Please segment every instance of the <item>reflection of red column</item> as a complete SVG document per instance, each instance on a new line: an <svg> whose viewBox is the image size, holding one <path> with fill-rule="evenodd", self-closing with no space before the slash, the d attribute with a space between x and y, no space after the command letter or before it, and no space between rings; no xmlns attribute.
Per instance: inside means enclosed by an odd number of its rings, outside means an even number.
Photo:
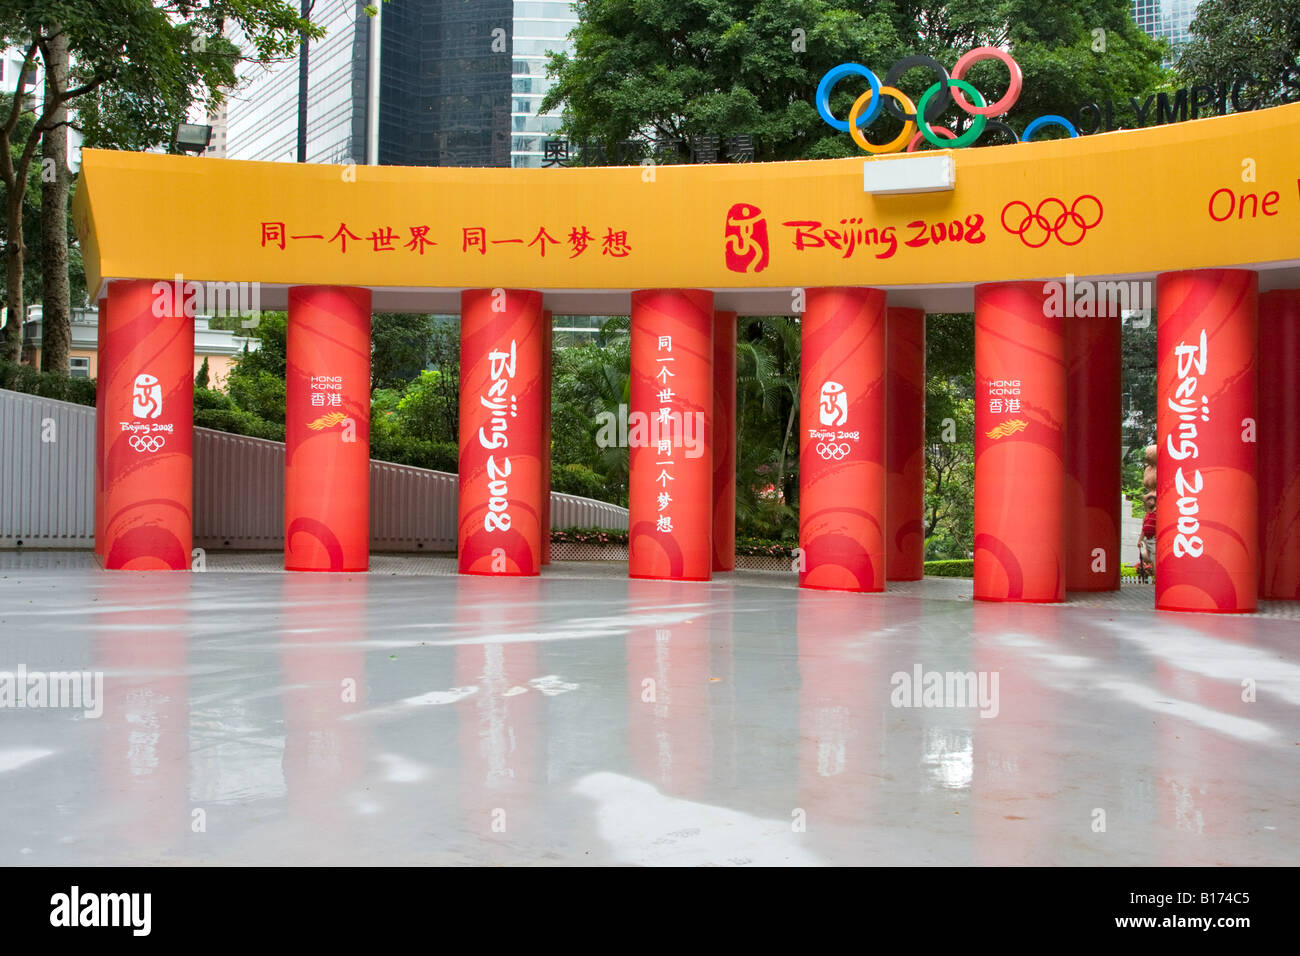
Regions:
<svg viewBox="0 0 1300 956"><path fill-rule="evenodd" d="M286 402L285 533L284 565L287 571L363 571L368 569L369 525L369 428L371 293L367 288L301 286L289 288L288 312Z"/></svg>
<svg viewBox="0 0 1300 956"><path fill-rule="evenodd" d="M832 590L883 591L885 586L885 538L886 308L884 292L865 288L808 289L801 331L800 484L800 543L805 564L799 576L799 586Z"/></svg>
<svg viewBox="0 0 1300 956"><path fill-rule="evenodd" d="M104 558L107 569L189 569L192 541L193 322L183 314L184 292L167 283L136 280L113 282L109 288L109 310L103 334L110 347L100 373L103 379L104 459Z"/></svg>
<svg viewBox="0 0 1300 956"><path fill-rule="evenodd" d="M541 292L520 290L482 289L462 291L458 543L460 573L523 576L539 574L542 553L542 463L544 323Z"/></svg>
<svg viewBox="0 0 1300 956"><path fill-rule="evenodd" d="M1042 283L1000 283L975 287L975 422L974 597L978 600L1038 602L1063 601L1065 593L1064 550L1064 508L1063 426L1066 410L1064 320L1048 316Z"/></svg>
<svg viewBox="0 0 1300 956"><path fill-rule="evenodd" d="M973 863L980 866L1050 865L1078 851L1070 826L1087 827L1096 798L1067 792L1063 782L1066 778L1064 758L1077 715L1060 713L1061 692L1042 677L1053 667L1052 657L1059 651L1061 619L1057 609L1029 605L975 604L971 630L973 671L988 693L990 709L968 710L971 743L970 778L971 825L975 851Z"/></svg>
<svg viewBox="0 0 1300 956"><path fill-rule="evenodd" d="M667 794L698 799L709 782L713 748L710 723L710 614L703 610L690 620L656 626L654 619L664 609L691 603L697 593L675 583L631 580L628 584L629 605L649 619L629 627L625 641L628 685L628 744L635 773Z"/></svg>
<svg viewBox="0 0 1300 956"><path fill-rule="evenodd" d="M96 409L94 500L94 553L102 556L104 552L104 471L105 465L104 452L107 418L104 393L105 371L109 363L108 354L108 338L106 332L108 309L108 300L106 296L98 300L97 334Z"/></svg>
<svg viewBox="0 0 1300 956"><path fill-rule="evenodd" d="M1121 326L1118 314L1091 318L1073 317L1066 323L1067 397L1067 424L1065 434L1065 561L1067 590L1100 591L1120 588L1119 533L1122 486L1119 460L1121 440Z"/></svg>
<svg viewBox="0 0 1300 956"><path fill-rule="evenodd" d="M364 727L352 718L363 712L367 685L365 655L368 584L367 577L332 578L327 581L315 576L285 575L282 586L283 625L280 636L284 730L283 773L292 812L318 825L328 824L335 837L350 809L344 801L362 773L367 756Z"/></svg>
<svg viewBox="0 0 1300 956"><path fill-rule="evenodd" d="M712 497L713 465L711 434L713 411L713 293L694 290L633 291L631 311L631 372L629 429L629 576L636 578L709 580L712 569Z"/></svg>
<svg viewBox="0 0 1300 956"><path fill-rule="evenodd" d="M888 479L886 541L886 574L888 580L920 580L923 575L924 550L925 434L925 313L920 309L888 308L888 349L887 448Z"/></svg>
<svg viewBox="0 0 1300 956"><path fill-rule="evenodd" d="M543 332L544 336L542 368L543 374L543 414L542 469L542 517L540 533L541 565L548 565L551 559L551 479L552 455L553 316L550 310L543 310Z"/></svg>
<svg viewBox="0 0 1300 956"><path fill-rule="evenodd" d="M1161 274L1158 278L1158 361L1157 394L1159 446L1157 504L1156 608L1163 610L1249 612L1256 609L1258 585L1258 500L1256 480L1256 443L1245 438L1246 420L1256 418L1256 376L1257 274L1246 270L1203 270Z"/></svg>
<svg viewBox="0 0 1300 956"><path fill-rule="evenodd" d="M1300 366L1300 290L1281 290L1263 294L1259 301L1259 328L1258 447L1264 450L1259 457L1259 499L1261 563L1260 598L1300 599L1300 381L1295 370Z"/></svg>
<svg viewBox="0 0 1300 956"><path fill-rule="evenodd" d="M467 643L455 648L454 680L457 687L475 690L455 705L459 729L461 800L466 832L517 847L529 839L532 832L536 789L545 772L537 731L545 713L541 690L529 682L541 676L538 667L538 641L524 640L499 643ZM539 625L537 610L541 605L540 581L512 581L507 585L469 577L458 583L455 618L459 631L480 636L495 634L506 636L535 633Z"/></svg>
<svg viewBox="0 0 1300 956"><path fill-rule="evenodd" d="M807 591L797 594L796 615L799 685L798 806L807 813L807 833L817 844L817 850L829 856L843 851L843 832L830 826L865 828L872 811L873 795L879 792L883 728L888 720L893 735L898 720L885 709L889 698L889 678L881 672L878 656L881 643L868 637L883 624L881 605L840 594L817 594Z"/></svg>
<svg viewBox="0 0 1300 956"><path fill-rule="evenodd" d="M1268 744L1259 738L1273 736L1273 730L1259 712L1260 703L1244 701L1240 673L1212 675L1199 668L1178 668L1178 655L1172 654L1154 658L1152 687L1162 706L1153 708L1151 762L1156 787L1154 832L1160 854L1152 862L1158 866L1223 866L1229 849L1244 845L1257 830L1248 807L1258 806L1259 794L1249 781L1272 770ZM1257 646L1259 620L1250 618L1196 617L1179 626L1199 633L1197 640L1213 642L1235 657L1239 648ZM1188 714L1198 712L1200 719L1188 719Z"/></svg>
<svg viewBox="0 0 1300 956"><path fill-rule="evenodd" d="M715 314L713 362L714 389L713 402L713 571L732 571L735 565L736 423L737 390L736 373L737 313L718 310Z"/></svg>
<svg viewBox="0 0 1300 956"><path fill-rule="evenodd" d="M111 587L102 589L96 608L95 665L104 675L100 734L104 789L109 794L114 818L113 833L125 846L126 854L135 859L167 858L191 835L190 776L190 704L187 671L190 624L186 610L192 578L184 576L169 582L168 595L160 601L156 584L136 575L116 577Z"/></svg>

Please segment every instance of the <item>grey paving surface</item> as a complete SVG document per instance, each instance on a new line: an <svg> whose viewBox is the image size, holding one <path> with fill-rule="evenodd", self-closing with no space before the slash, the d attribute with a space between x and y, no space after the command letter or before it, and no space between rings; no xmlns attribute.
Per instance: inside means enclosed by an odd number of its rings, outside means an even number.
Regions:
<svg viewBox="0 0 1300 956"><path fill-rule="evenodd" d="M1142 586L1057 607L974 604L969 581L930 579L871 596L798 591L790 574L741 571L706 584L627 581L624 565L559 564L538 580L459 578L447 556L376 557L369 575L281 574L276 555L210 555L206 574L104 572L82 553L0 553L0 672L27 671L29 691L53 670L103 675L94 707L0 707L0 864L201 863L770 864L874 863L1293 864L1300 846L1300 631L1287 604L1253 616L1155 614ZM964 700L958 674L983 679L984 699Z"/></svg>

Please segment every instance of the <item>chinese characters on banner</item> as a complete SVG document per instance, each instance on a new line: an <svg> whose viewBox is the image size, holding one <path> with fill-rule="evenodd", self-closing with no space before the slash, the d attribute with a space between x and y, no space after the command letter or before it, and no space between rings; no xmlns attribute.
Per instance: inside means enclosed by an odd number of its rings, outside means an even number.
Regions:
<svg viewBox="0 0 1300 956"><path fill-rule="evenodd" d="M342 376L312 375L309 380L310 386L310 403L312 408L330 408L337 409L342 407L343 381Z"/></svg>
<svg viewBox="0 0 1300 956"><path fill-rule="evenodd" d="M572 143L568 141L547 139L543 143L542 167L567 167L575 164L583 167L637 165L648 159L660 164L680 162L684 155L690 164L714 164L723 159L732 163L752 162L756 159L753 134L734 135L725 140L719 135L704 134L677 138L663 138L650 142L638 140L625 140L615 143L613 149L609 149L602 143Z"/></svg>
<svg viewBox="0 0 1300 956"><path fill-rule="evenodd" d="M629 258L633 250L627 230L607 226L602 237L584 225L573 225L562 241L542 225L529 238L522 236L501 237L490 235L484 226L461 227L458 239L461 253L476 253L486 256L490 246L518 246L532 250L544 260L550 250L571 260L587 255L620 259ZM395 231L391 225L377 227L364 237L352 231L347 223L341 223L328 239L324 233L292 233L283 221L261 221L260 244L262 248L285 250L291 242L316 240L333 247L341 254L359 249L371 253L406 251L410 254L424 255L427 249L440 245L430 237L431 226L423 224L406 226L405 236ZM557 230L562 237L565 230Z"/></svg>

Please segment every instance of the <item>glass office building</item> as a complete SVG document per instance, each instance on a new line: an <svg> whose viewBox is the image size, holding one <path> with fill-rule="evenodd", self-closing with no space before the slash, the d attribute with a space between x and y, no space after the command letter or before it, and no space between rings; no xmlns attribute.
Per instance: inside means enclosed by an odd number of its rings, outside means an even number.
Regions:
<svg viewBox="0 0 1300 956"><path fill-rule="evenodd" d="M558 127L559 118L539 115L538 108L549 83L545 76L546 51L569 49L567 35L578 20L569 1L537 0L390 0L382 9L378 162L388 165L541 166L544 140ZM310 46L307 121L307 161L329 163L365 162L368 49L371 25L363 0L317 2L313 16L327 30L326 38ZM242 87L230 96L226 155L230 158L291 161L297 158L299 65L296 58L269 67L245 66Z"/></svg>
<svg viewBox="0 0 1300 956"><path fill-rule="evenodd" d="M511 124L511 165L518 167L537 167L543 164L545 140L553 137L560 123L559 115L541 115L539 109L542 99L553 83L546 77L547 51L573 51L567 35L579 21L573 5L565 0L517 0L513 4L513 54Z"/></svg>
<svg viewBox="0 0 1300 956"><path fill-rule="evenodd" d="M315 163L360 163L365 161L365 104L369 17L365 16L363 0L334 0L316 3L311 18L326 29L326 37L310 45L307 108L307 161ZM240 86L228 94L226 156L233 159L277 161L297 160L299 88L299 66L297 58L289 58L267 67L246 63L240 66ZM243 49L248 44L236 30L230 38Z"/></svg>
<svg viewBox="0 0 1300 956"><path fill-rule="evenodd" d="M1175 49L1190 38L1188 27L1193 19L1200 0L1133 0L1134 18L1140 28L1154 37L1167 39Z"/></svg>

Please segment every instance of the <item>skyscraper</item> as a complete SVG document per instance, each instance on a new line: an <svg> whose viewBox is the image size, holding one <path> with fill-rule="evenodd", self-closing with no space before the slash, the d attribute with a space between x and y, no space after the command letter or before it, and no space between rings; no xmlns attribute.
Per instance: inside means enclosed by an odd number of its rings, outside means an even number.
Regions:
<svg viewBox="0 0 1300 956"><path fill-rule="evenodd" d="M545 76L546 51L570 49L566 36L578 20L569 0L390 0L382 7L378 134L378 161L388 165L541 166L544 137L558 126L558 117L538 115L537 109L550 82ZM364 0L315 0L311 18L326 28L327 36L309 47L306 161L334 163L365 162L370 40L375 21L366 13ZM227 154L231 158L290 161L297 158L299 63L295 57L269 67L247 66L241 88L229 96Z"/></svg>
<svg viewBox="0 0 1300 956"><path fill-rule="evenodd" d="M1200 0L1133 0L1133 16L1139 27L1153 37L1162 37L1168 40L1175 49L1187 41L1190 36L1188 28L1195 15Z"/></svg>

